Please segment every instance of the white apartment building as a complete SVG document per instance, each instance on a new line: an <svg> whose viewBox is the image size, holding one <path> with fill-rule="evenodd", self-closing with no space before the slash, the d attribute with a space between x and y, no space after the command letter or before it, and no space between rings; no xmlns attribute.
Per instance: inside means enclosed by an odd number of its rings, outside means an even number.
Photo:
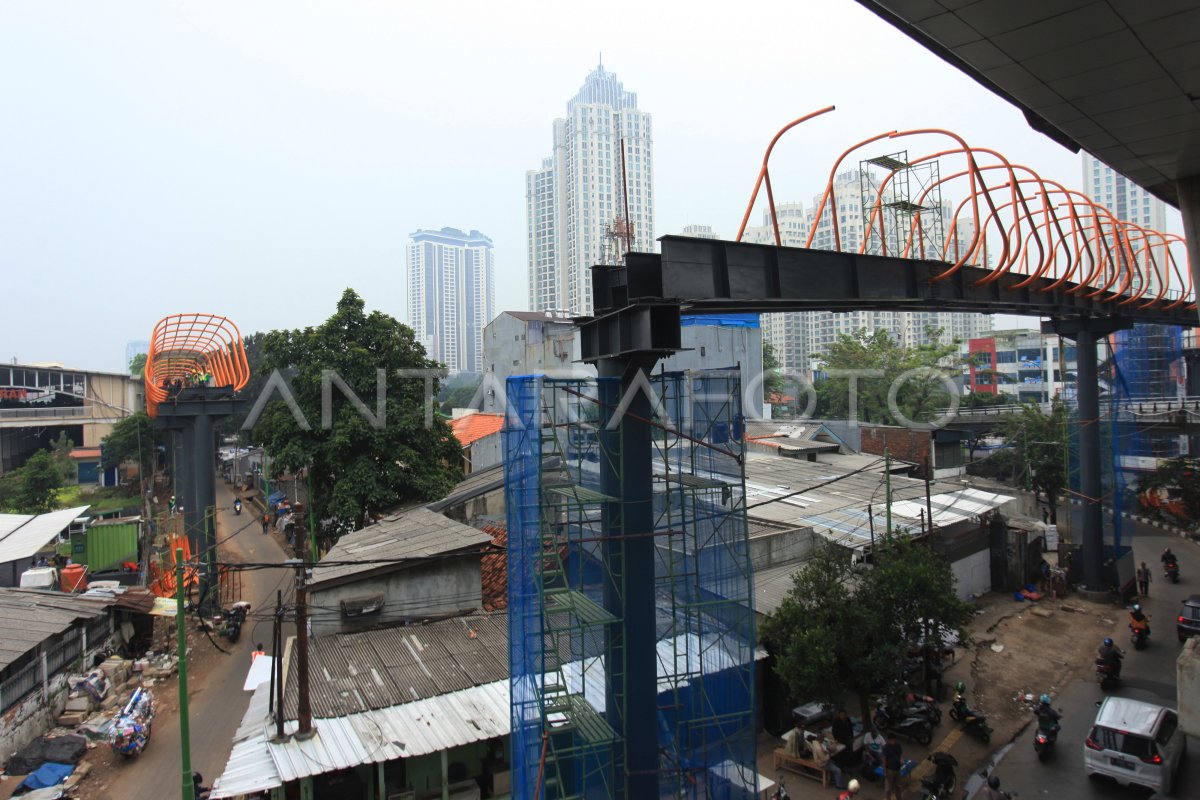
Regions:
<svg viewBox="0 0 1200 800"><path fill-rule="evenodd" d="M445 364L451 372L482 372L483 329L495 314L494 262L492 240L475 229L467 233L448 227L440 230L419 230L412 234L407 249L408 281L408 321L418 341L424 346L429 357Z"/></svg>
<svg viewBox="0 0 1200 800"><path fill-rule="evenodd" d="M797 375L810 375L813 366L840 334L852 334L861 329L871 330L886 329L903 344L910 347L928 342L926 332L930 327L943 329L943 342L948 343L956 338L965 341L992 326L987 315L932 312L856 311L839 313L822 311L767 314L762 317L764 339L772 344L776 356L784 368ZM833 182L839 228L835 237L832 211L827 207L823 212L810 246L816 249L834 250L839 239L842 251L856 251L863 240L866 224L863 210L861 172L855 169L838 174ZM819 194L807 210L802 203L789 203L775 206L781 242L785 246L804 247L821 199ZM775 240L769 210L764 210L762 226L746 228L743 241L774 244ZM970 223L959 225L960 241L970 241ZM943 225L950 225L951 205L942 203Z"/></svg>
<svg viewBox="0 0 1200 800"><path fill-rule="evenodd" d="M592 312L591 266L603 263L619 263L626 249L652 253L654 244L653 149L650 113L637 109L637 93L626 91L615 75L600 65L588 75L580 92L567 103L567 118L555 120L553 128L553 154L526 175L526 198L529 301L531 310L566 310L583 316Z"/></svg>
<svg viewBox="0 0 1200 800"><path fill-rule="evenodd" d="M1166 231L1166 204L1086 151L1081 151L1084 190L1091 200L1108 208L1117 218L1159 231Z"/></svg>
<svg viewBox="0 0 1200 800"><path fill-rule="evenodd" d="M684 226L680 235L703 239L718 240L722 237L719 234L714 232L711 226L707 225L692 224Z"/></svg>

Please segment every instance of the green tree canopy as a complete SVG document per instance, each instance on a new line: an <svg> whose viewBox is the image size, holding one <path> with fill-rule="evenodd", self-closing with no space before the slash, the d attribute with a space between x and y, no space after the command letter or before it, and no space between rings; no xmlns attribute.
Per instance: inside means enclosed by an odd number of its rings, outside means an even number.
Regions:
<svg viewBox="0 0 1200 800"><path fill-rule="evenodd" d="M762 635L776 660L776 671L795 698L840 703L844 691L856 694L864 720L871 718L870 695L879 692L894 696L902 689L901 666L912 644L921 641L936 645L947 630L965 639L963 627L971 616L971 606L955 597L953 575L947 560L929 547L902 534L884 535L875 547L870 564L854 564L848 551L831 543L822 548L796 573L792 590L782 604L764 623Z"/></svg>
<svg viewBox="0 0 1200 800"><path fill-rule="evenodd" d="M12 471L0 480L0 506L20 513L31 514L48 513L56 508L57 490L63 486L62 475L51 453L45 450L39 450L29 458L21 468Z"/></svg>
<svg viewBox="0 0 1200 800"><path fill-rule="evenodd" d="M1020 412L1005 419L1000 431L1010 446L1008 458L1003 462L1011 467L1010 479L1023 488L1044 496L1051 510L1052 518L1056 518L1057 503L1067 485L1068 478L1066 460L1068 450L1067 433L1068 408L1056 397L1047 415L1038 404L1025 404Z"/></svg>
<svg viewBox="0 0 1200 800"><path fill-rule="evenodd" d="M853 377L837 374L842 371L881 370L883 375L857 378L858 419L867 422L899 424L889 410L888 399L891 388L897 386L896 405L906 419L916 422L928 422L936 418L939 410L948 406L952 400L938 375L947 371L946 363L957 357L957 342L940 345L941 329L929 328L926 335L932 343L910 348L903 347L884 329L868 333L864 328L853 335L841 333L825 354L821 368L829 377L817 383L819 410L825 419L847 419L850 415L850 387Z"/></svg>
<svg viewBox="0 0 1200 800"><path fill-rule="evenodd" d="M129 367L129 371L132 376L136 378L143 377L145 367L148 357L146 353L138 353L130 360Z"/></svg>
<svg viewBox="0 0 1200 800"><path fill-rule="evenodd" d="M483 382L483 376L479 374L470 374L464 373L450 378L443 384L437 398L442 413L447 416L451 414L454 408L466 408L471 407L476 393Z"/></svg>
<svg viewBox="0 0 1200 800"><path fill-rule="evenodd" d="M115 424L112 431L102 440L103 448L102 468L110 469L130 460L139 464L142 474L148 474L154 463L155 448L158 442L153 422L145 412L140 411L130 416L123 418Z"/></svg>
<svg viewBox="0 0 1200 800"><path fill-rule="evenodd" d="M311 429L304 430L281 399L269 402L252 430L252 439L266 447L275 472L309 470L313 511L333 536L356 528L392 507L443 497L461 477L459 449L446 422L435 416L427 426L426 415L433 396L427 397L423 378L397 376L397 370L436 370L440 365L428 358L410 328L382 312L365 313L363 300L348 288L337 304L336 313L318 327L268 333L263 340L263 373L269 377L272 370L293 370L289 388ZM329 426L322 425L322 371L331 370L376 414L377 370L386 371L385 426L375 427L336 386L331 393ZM430 389L436 393L440 382L433 378Z"/></svg>
<svg viewBox="0 0 1200 800"><path fill-rule="evenodd" d="M764 340L762 353L763 363L763 400L768 403L773 402L772 396L784 396L787 381L780 371L782 365L774 351L773 345L768 341Z"/></svg>

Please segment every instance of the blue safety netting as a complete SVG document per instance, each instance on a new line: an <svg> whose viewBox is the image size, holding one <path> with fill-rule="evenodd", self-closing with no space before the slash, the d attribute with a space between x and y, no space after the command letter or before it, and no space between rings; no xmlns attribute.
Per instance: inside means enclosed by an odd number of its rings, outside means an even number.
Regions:
<svg viewBox="0 0 1200 800"><path fill-rule="evenodd" d="M623 530L620 499L604 493L627 437L647 428L620 421L608 432L608 417L615 412L620 386L609 380L559 380L522 375L508 380L505 448L512 723L512 796L532 798L613 797L625 779L620 690L634 656L624 653L627 620L617 613L629 568L608 541L646 534ZM638 612L653 615L659 797L756 798L755 743L757 730L754 684L755 633L742 461L744 430L737 371L663 374L652 378L652 437L653 577L654 608Z"/></svg>

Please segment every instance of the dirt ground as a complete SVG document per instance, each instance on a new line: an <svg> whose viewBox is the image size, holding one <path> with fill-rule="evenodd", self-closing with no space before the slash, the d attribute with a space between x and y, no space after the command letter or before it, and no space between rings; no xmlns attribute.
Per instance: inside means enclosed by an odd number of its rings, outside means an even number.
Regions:
<svg viewBox="0 0 1200 800"><path fill-rule="evenodd" d="M994 594L980 602L980 613L971 627L973 647L968 663L956 665L950 672L950 683L962 679L968 684L969 705L986 713L993 728L993 746L1000 746L1012 740L1033 717L1024 695L1047 693L1056 698L1066 681L1094 680L1094 659L1096 649L1107 635L1120 640L1119 632L1127 614L1115 604L1090 602L1074 594L1060 600L1019 603L1004 595Z"/></svg>

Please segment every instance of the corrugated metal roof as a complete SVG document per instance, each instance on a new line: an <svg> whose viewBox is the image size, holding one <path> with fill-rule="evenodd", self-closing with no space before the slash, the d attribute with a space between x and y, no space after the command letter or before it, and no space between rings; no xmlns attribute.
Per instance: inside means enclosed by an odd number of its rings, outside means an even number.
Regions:
<svg viewBox="0 0 1200 800"><path fill-rule="evenodd" d="M503 465L501 464L471 473L464 480L457 484L445 498L429 503L426 507L434 511L440 511L483 494L502 489L504 485L504 478Z"/></svg>
<svg viewBox="0 0 1200 800"><path fill-rule="evenodd" d="M782 603L794 585L792 577L803 565L802 561L754 571L754 609L756 613L765 615L773 613Z"/></svg>
<svg viewBox="0 0 1200 800"><path fill-rule="evenodd" d="M114 603L114 598L86 598L81 596L26 589L0 588L0 629L5 633L0 638L0 669L4 668L45 640L71 628L77 620L91 620L105 613L107 608Z"/></svg>
<svg viewBox="0 0 1200 800"><path fill-rule="evenodd" d="M267 745L268 738L274 731L269 717L270 695L270 682L259 686L254 693L233 740L233 748L223 772L213 784L210 799L227 798L264 791L282 784Z"/></svg>
<svg viewBox="0 0 1200 800"><path fill-rule="evenodd" d="M969 488L953 492L935 494L928 499L934 522L938 525L947 525L974 517L1013 500L1011 496L1003 495ZM924 501L905 501L892 504L892 515L910 519L918 519L926 509Z"/></svg>
<svg viewBox="0 0 1200 800"><path fill-rule="evenodd" d="M0 541L35 517L34 515L20 514L0 514Z"/></svg>
<svg viewBox="0 0 1200 800"><path fill-rule="evenodd" d="M372 563L373 560L403 559L437 555L489 544L491 537L487 534L423 507L415 507L385 518L378 523L343 536L325 557L324 561L357 561L366 562L324 566L319 562L314 568L312 586L368 571L389 568L389 564Z"/></svg>
<svg viewBox="0 0 1200 800"><path fill-rule="evenodd" d="M33 556L60 533L70 525L73 520L90 507L85 506L37 515L12 530L0 540L0 563L5 563Z"/></svg>
<svg viewBox="0 0 1200 800"><path fill-rule="evenodd" d="M313 673L321 678L311 682L311 700L314 716L334 717L421 700L508 677L507 614L474 614L425 624L319 637L309 640ZM293 718L297 700L297 677L294 669L287 672L284 707Z"/></svg>

